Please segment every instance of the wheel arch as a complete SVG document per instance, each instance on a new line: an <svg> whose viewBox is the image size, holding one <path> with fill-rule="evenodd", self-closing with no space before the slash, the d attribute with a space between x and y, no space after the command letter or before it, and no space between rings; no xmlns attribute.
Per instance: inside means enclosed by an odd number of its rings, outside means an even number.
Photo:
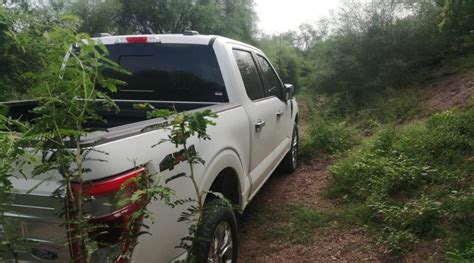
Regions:
<svg viewBox="0 0 474 263"><path fill-rule="evenodd" d="M211 185L209 189L210 192L215 192L222 193L225 197L227 199L234 205L240 206L241 202L240 189L240 184L238 180L238 176L236 172L233 168L229 167L221 171L217 176ZM206 203L216 198L211 194L206 195L205 203Z"/></svg>
<svg viewBox="0 0 474 263"><path fill-rule="evenodd" d="M250 185L244 172L241 160L235 151L227 149L220 153L214 158L212 159L204 173L204 179L199 188L204 191L218 192L222 192L226 198L227 198L235 205L237 205L242 208L246 203L245 197ZM205 194L204 200L207 201L212 200L212 194Z"/></svg>

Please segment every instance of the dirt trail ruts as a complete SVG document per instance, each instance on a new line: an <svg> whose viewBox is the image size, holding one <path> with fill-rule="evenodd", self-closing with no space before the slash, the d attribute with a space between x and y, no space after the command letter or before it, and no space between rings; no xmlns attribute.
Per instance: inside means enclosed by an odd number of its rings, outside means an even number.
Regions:
<svg viewBox="0 0 474 263"><path fill-rule="evenodd" d="M305 164L301 164L297 171L291 175L274 174L253 201L246 211L243 217L239 257L239 262L365 262L382 261L386 254L383 248L375 244L363 228L357 227L343 231L338 227L328 225L317 230L315 241L305 245L298 245L265 239L262 235L262 227L272 227L272 222L267 222L266 226L257 225L251 218L258 213L258 207L267 206L273 206L288 203L304 204L313 208L323 210L332 208L336 205L321 195L328 182L328 173L327 169L330 163L328 160L315 160Z"/></svg>

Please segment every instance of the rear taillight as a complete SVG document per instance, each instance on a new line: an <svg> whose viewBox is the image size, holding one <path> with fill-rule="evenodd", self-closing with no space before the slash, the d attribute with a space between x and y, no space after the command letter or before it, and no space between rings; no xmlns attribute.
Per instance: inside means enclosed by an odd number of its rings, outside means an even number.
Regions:
<svg viewBox="0 0 474 263"><path fill-rule="evenodd" d="M130 233L139 231L138 227L133 227L130 229L131 224L140 225L142 218L138 218L135 223L130 221L134 218L134 213L143 208L146 204L145 200L141 199L134 202L127 202L127 197L129 197L138 189L137 182L145 172L145 168L141 168L123 174L106 179L82 184L82 195L88 199L83 205L83 209L91 218L89 221L93 229L88 236L99 243L99 250L94 257L94 262L101 262L105 259L110 260L110 255L115 255L115 263L124 263L128 261L122 258L123 252L127 250L136 233ZM73 184L72 191L78 196L81 192L81 184ZM80 246L73 244L72 249L73 256L80 252ZM75 226L71 226L73 232Z"/></svg>

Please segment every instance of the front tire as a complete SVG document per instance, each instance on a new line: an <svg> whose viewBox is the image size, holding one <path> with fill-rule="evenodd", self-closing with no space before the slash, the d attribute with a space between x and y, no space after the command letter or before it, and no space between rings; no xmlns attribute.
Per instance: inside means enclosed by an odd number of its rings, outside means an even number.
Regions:
<svg viewBox="0 0 474 263"><path fill-rule="evenodd" d="M197 261L198 262L220 263L229 262L227 263L237 262L238 250L238 234L237 221L233 209L228 203L221 200L214 200L206 204L206 210L198 232L198 240L196 246L195 244Z"/></svg>
<svg viewBox="0 0 474 263"><path fill-rule="evenodd" d="M298 126L295 124L293 131L291 146L290 150L287 154L282 161L281 166L282 170L287 173L292 173L296 170L298 163L299 140L299 135Z"/></svg>

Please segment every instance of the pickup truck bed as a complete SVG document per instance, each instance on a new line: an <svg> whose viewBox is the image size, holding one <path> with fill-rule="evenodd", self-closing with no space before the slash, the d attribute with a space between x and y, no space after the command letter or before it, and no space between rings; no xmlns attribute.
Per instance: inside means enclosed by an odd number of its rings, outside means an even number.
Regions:
<svg viewBox="0 0 474 263"><path fill-rule="evenodd" d="M137 100L116 100L114 101L120 110L119 111L111 110L107 110L99 106L98 111L101 116L105 121L105 123L91 123L88 125L90 129L94 130L116 128L116 127L139 122L147 120L146 111L133 108L135 104L144 103L148 103L152 105L157 109L167 109L179 112L190 111L221 104L221 103L182 102L151 101ZM38 104L33 100L27 100L23 101L7 102L1 104L8 107L8 116L9 116L15 119L30 120L34 117L31 111Z"/></svg>
<svg viewBox="0 0 474 263"><path fill-rule="evenodd" d="M238 104L226 103L212 103L190 102L176 102L156 101L114 100L120 111L102 109L99 105L99 113L105 122L100 122L90 123L86 126L92 131L82 141L82 145L86 147L103 143L116 139L121 139L138 134L147 130L153 129L164 123L165 119L155 119L151 120L147 118L145 110L135 109L134 104L148 103L157 109L167 109L172 111L181 112L186 111L191 113L195 111L207 110L208 109L216 113L235 107ZM8 116L14 119L29 120L35 117L30 111L38 104L32 100L26 100L24 101L17 101L1 103L0 104L8 107Z"/></svg>

